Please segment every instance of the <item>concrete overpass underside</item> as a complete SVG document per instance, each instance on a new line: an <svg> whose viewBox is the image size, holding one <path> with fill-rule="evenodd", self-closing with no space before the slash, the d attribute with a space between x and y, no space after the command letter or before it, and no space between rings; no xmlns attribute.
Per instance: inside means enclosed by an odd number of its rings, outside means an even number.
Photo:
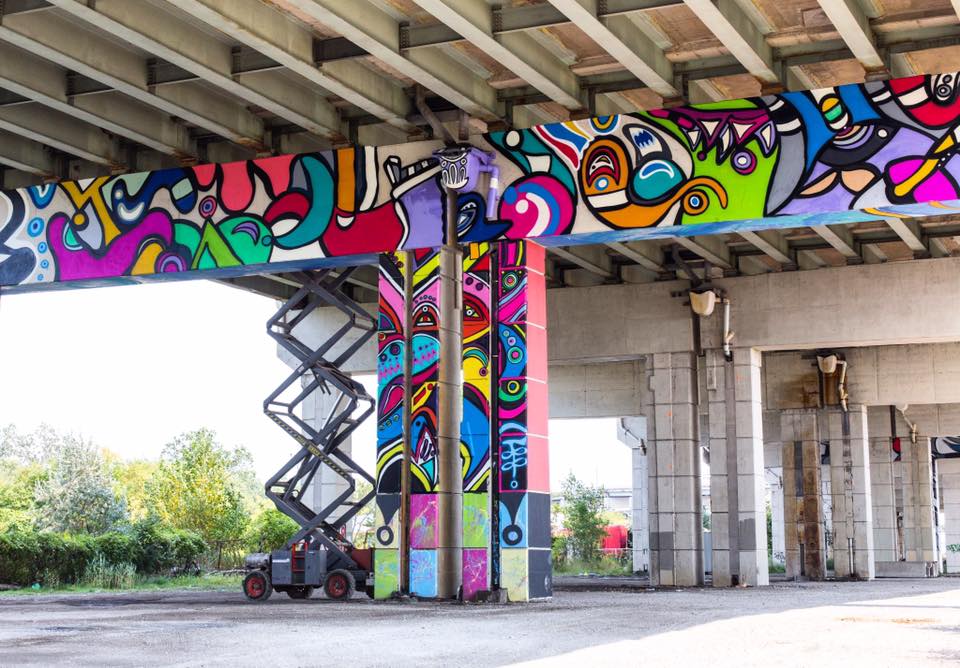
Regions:
<svg viewBox="0 0 960 668"><path fill-rule="evenodd" d="M792 577L869 577L960 568L960 474L950 438L960 433L960 312L954 306L960 282L960 60L960 22L950 2L577 0L489 3L484 0L250 0L0 0L0 290L0 294L162 280L209 279L288 301L322 268L331 281L348 267L343 292L374 316L378 334L337 367L350 374L378 372L377 596L403 591L441 598L503 586L514 600L550 595L546 418L622 417L622 439L635 450L635 561L658 585L697 585L706 577L700 489L708 476L712 519L710 566L714 586L768 584L766 505L771 500L775 554ZM323 307L297 320L296 335L316 350L343 321ZM319 393L302 405L299 417L315 427L332 408ZM336 478L320 476L314 489L320 506L339 494ZM718 303L697 316L690 302L709 291Z"/></svg>

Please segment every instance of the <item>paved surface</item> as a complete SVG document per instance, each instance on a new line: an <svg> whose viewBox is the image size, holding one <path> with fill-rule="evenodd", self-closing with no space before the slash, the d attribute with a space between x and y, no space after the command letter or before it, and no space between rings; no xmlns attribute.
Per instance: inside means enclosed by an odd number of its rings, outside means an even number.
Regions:
<svg viewBox="0 0 960 668"><path fill-rule="evenodd" d="M888 666L953 665L960 662L960 578L852 583L777 584L764 589L649 591L560 591L552 601L529 605L491 606L396 602L376 604L363 598L340 604L320 599L293 601L278 595L265 604L248 604L239 592L181 592L13 597L0 597L0 665L172 665L490 666L530 661L532 665L701 665L713 667L731 665Z"/></svg>

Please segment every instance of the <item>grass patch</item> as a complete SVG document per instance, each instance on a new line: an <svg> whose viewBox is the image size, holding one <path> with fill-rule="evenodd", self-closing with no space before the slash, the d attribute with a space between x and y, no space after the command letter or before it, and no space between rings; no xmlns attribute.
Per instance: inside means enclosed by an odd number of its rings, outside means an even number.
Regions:
<svg viewBox="0 0 960 668"><path fill-rule="evenodd" d="M37 589L29 587L0 591L0 596L75 593L92 593L108 591L154 591L177 590L213 591L224 590L240 590L243 579L242 575L210 575L173 577L157 576L136 576L129 580L122 579L110 581L111 573L102 574L106 579L98 582L85 579L81 584L64 585L53 587L48 586ZM106 586L112 584L117 586Z"/></svg>
<svg viewBox="0 0 960 668"><path fill-rule="evenodd" d="M633 574L630 565L621 561L611 558L603 558L597 561L566 560L559 564L554 564L554 574L559 575L591 575L614 576L627 576Z"/></svg>
<svg viewBox="0 0 960 668"><path fill-rule="evenodd" d="M775 561L771 560L768 563L768 572L781 574L785 573L785 565Z"/></svg>

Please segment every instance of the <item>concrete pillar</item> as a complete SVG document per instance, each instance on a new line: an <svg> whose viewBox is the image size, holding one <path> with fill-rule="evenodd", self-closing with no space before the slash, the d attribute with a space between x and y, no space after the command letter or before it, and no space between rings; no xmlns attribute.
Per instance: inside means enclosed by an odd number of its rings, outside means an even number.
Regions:
<svg viewBox="0 0 960 668"><path fill-rule="evenodd" d="M702 516L700 486L700 458L699 431L696 398L697 386L696 360L693 352L661 353L648 356L646 373L651 391L644 409L647 420L647 451L649 482L650 580L654 586L695 586L703 583L702 547Z"/></svg>
<svg viewBox="0 0 960 668"><path fill-rule="evenodd" d="M943 504L943 510L942 517L945 524L945 550L946 572L950 574L960 573L960 458L946 458L938 461L938 472Z"/></svg>
<svg viewBox="0 0 960 668"><path fill-rule="evenodd" d="M550 488L549 483L545 250L535 243L510 241L497 243L496 270L497 387L495 423L498 511L497 535L499 544L498 565L499 584L511 601L524 601L552 596L552 572L550 526Z"/></svg>
<svg viewBox="0 0 960 668"><path fill-rule="evenodd" d="M462 358L463 380L462 414L460 430L463 488L463 541L462 564L463 598L468 601L474 600L479 592L490 590L492 529L491 520L491 393L494 371L492 366L490 244L471 244L463 257L463 339Z"/></svg>
<svg viewBox="0 0 960 668"><path fill-rule="evenodd" d="M771 561L785 566L786 558L784 512L784 491L783 468L779 466L766 469L768 483L771 513L771 538L772 548Z"/></svg>
<svg viewBox="0 0 960 668"><path fill-rule="evenodd" d="M327 466L321 466L318 473L311 483L309 498L313 509L319 511L331 503L347 489L347 482ZM302 415L303 419L315 428L319 428L325 421L329 413L335 408L334 395L317 391L303 402ZM338 448L348 456L352 456L352 439L348 438ZM337 519L347 507L341 507L340 511L330 516L331 521Z"/></svg>
<svg viewBox="0 0 960 668"><path fill-rule="evenodd" d="M769 584L766 530L766 497L765 493L761 393L761 353L751 349L734 350L733 360L726 361L721 351L709 350L705 353L704 376L709 423L711 494L712 560L713 585L719 587L744 584L755 586Z"/></svg>
<svg viewBox="0 0 960 668"><path fill-rule="evenodd" d="M380 255L377 350L377 433L376 500L374 524L374 564L375 598L384 599L407 589L407 518L409 495L409 421L407 405L409 370L409 357L407 293L408 269L404 252Z"/></svg>
<svg viewBox="0 0 960 668"><path fill-rule="evenodd" d="M895 459L890 437L870 438L870 469L872 500L874 547L875 562L892 562L899 560L897 520L897 509L894 478Z"/></svg>
<svg viewBox="0 0 960 668"><path fill-rule="evenodd" d="M632 449L632 559L634 573L649 572L649 529L648 506L648 461L645 442L646 434L646 419L641 417L621 418L618 424L618 439Z"/></svg>
<svg viewBox="0 0 960 668"><path fill-rule="evenodd" d="M824 580L826 570L821 487L821 464L817 414L814 409L793 409L782 411L780 424L783 453L782 459L783 467L786 567L786 577Z"/></svg>
<svg viewBox="0 0 960 668"><path fill-rule="evenodd" d="M928 438L919 437L916 443L912 443L910 438L901 438L901 466L903 505L903 551L906 562L934 562L937 558L933 503L933 479L931 445Z"/></svg>
<svg viewBox="0 0 960 668"><path fill-rule="evenodd" d="M872 516L872 495L870 475L867 415L866 407L862 405L850 405L848 410L830 409L825 410L826 431L822 434L829 441L830 454L834 571L837 577L851 577L861 579L871 579L875 578L873 525Z"/></svg>

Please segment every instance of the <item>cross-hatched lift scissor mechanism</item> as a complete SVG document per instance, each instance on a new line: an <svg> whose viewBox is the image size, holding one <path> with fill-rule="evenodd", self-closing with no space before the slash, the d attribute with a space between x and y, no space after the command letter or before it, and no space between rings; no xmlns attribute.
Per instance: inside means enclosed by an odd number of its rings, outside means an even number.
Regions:
<svg viewBox="0 0 960 668"><path fill-rule="evenodd" d="M279 509L302 527L287 543L286 548L269 555L251 555L246 562L250 572L244 586L247 597L259 600L267 598L272 588L286 592L296 598L308 597L316 585L324 584L329 596L349 595L357 578L368 579L371 568L371 551L356 549L343 533L347 524L373 497L374 478L340 448L352 433L375 410L375 401L363 387L340 369L376 332L376 321L342 289L354 269L324 270L297 276L302 284L267 323L268 334L300 363L264 402L264 412L302 447L265 485L267 495ZM317 308L333 307L346 316L343 325L315 348L296 334L296 330ZM326 467L345 480L346 489L322 508L313 508L306 495L322 467ZM302 405L316 390L332 396L328 411L311 424L302 417ZM359 499L353 499L357 476L371 483L371 491Z"/></svg>

